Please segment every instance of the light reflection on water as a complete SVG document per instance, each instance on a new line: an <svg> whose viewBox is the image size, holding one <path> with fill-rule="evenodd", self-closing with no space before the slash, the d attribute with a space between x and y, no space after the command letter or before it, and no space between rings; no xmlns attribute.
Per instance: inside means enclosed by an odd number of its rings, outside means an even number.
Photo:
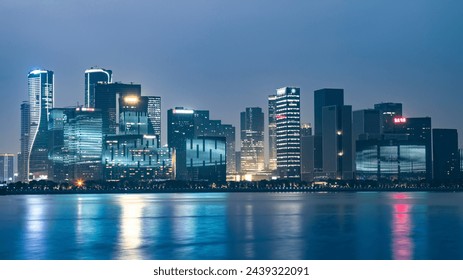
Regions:
<svg viewBox="0 0 463 280"><path fill-rule="evenodd" d="M463 194L455 193L258 193L212 193L208 194L133 194L26 196L0 196L0 211L5 214L0 217L0 235L5 242L0 242L0 259L7 259L463 259L462 237L463 217L461 202Z"/></svg>

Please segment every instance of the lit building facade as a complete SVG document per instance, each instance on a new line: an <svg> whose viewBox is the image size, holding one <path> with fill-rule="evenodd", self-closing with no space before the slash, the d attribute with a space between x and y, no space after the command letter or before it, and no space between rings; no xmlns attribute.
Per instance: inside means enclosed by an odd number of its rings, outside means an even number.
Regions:
<svg viewBox="0 0 463 280"><path fill-rule="evenodd" d="M199 137L195 139L186 139L186 166L188 174L187 180L198 181L203 181L222 182L226 181L226 169L227 159L226 153L227 149L226 144L226 139L223 137Z"/></svg>
<svg viewBox="0 0 463 280"><path fill-rule="evenodd" d="M144 180L171 179L172 171L172 159L171 154L168 148L158 148L156 136L152 135L113 135L111 136L106 136L103 146L103 155L102 160L104 167L104 179L112 181L117 181L125 179Z"/></svg>
<svg viewBox="0 0 463 280"><path fill-rule="evenodd" d="M246 110L240 114L241 156L241 172L253 174L263 171L265 167L264 148L264 114L261 108L255 107L251 108L246 108Z"/></svg>
<svg viewBox="0 0 463 280"><path fill-rule="evenodd" d="M12 183L14 180L14 161L15 155L13 154L0 154L0 183L4 182L8 183Z"/></svg>
<svg viewBox="0 0 463 280"><path fill-rule="evenodd" d="M150 123L149 132L150 135L156 135L159 142L159 145L161 145L160 141L161 139L161 97L157 96L146 96L147 102L147 108L148 118Z"/></svg>
<svg viewBox="0 0 463 280"><path fill-rule="evenodd" d="M299 180L301 175L301 167L300 120L300 89L295 87L285 87L277 89L276 100L276 131L277 137L276 141L277 151L277 172L279 177L283 179L292 179Z"/></svg>
<svg viewBox="0 0 463 280"><path fill-rule="evenodd" d="M421 181L426 180L426 147L423 143L407 140L387 140L374 139L370 140L358 140L356 144L356 178L362 180L378 180L406 182L409 181Z"/></svg>
<svg viewBox="0 0 463 280"><path fill-rule="evenodd" d="M48 131L49 111L53 108L54 98L54 75L52 71L44 70L34 70L28 73L29 112L30 112L29 122L30 120L29 130L28 165L28 180L35 180L48 179L48 171L49 167L48 154Z"/></svg>
<svg viewBox="0 0 463 280"><path fill-rule="evenodd" d="M85 103L85 107L90 108L95 108L95 86L98 82L107 83L112 83L112 71L100 68L95 68L86 69L85 74L85 92L84 97Z"/></svg>
<svg viewBox="0 0 463 280"><path fill-rule="evenodd" d="M112 135L118 133L118 128L117 121L120 116L118 110L119 110L118 103L119 97L130 96L141 96L141 85L137 84L111 83L96 83L95 86L95 108L101 111L102 115L103 127L103 135Z"/></svg>
<svg viewBox="0 0 463 280"><path fill-rule="evenodd" d="M268 98L268 129L269 137L268 141L269 157L269 161L268 168L273 171L277 170L277 157L276 134L276 99L277 99L276 95L269 95Z"/></svg>
<svg viewBox="0 0 463 280"><path fill-rule="evenodd" d="M49 176L52 180L59 182L78 179L87 180L97 180L102 179L102 166L101 162L103 141L101 112L93 108L78 107L76 108L56 108L51 111L49 130L50 149L49 157L51 164Z"/></svg>

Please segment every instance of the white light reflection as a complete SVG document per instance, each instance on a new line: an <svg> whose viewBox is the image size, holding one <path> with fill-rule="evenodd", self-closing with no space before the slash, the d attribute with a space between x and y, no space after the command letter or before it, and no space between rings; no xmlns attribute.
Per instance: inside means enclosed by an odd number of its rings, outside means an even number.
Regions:
<svg viewBox="0 0 463 280"><path fill-rule="evenodd" d="M196 234L197 227L196 222L199 217L196 217L197 213L197 204L191 204L191 202L183 201L185 198L183 194L173 196L176 203L173 208L173 219L172 238L176 244L189 244L193 243L197 233ZM188 258L191 254L193 249L190 245L186 247L179 247L176 249L175 256L181 259Z"/></svg>
<svg viewBox="0 0 463 280"><path fill-rule="evenodd" d="M391 198L393 203L393 207L392 236L392 258L396 260L409 260L413 258L413 252L414 246L413 241L411 237L412 221L410 213L411 205L407 201L410 197L404 193L391 194Z"/></svg>
<svg viewBox="0 0 463 280"><path fill-rule="evenodd" d="M272 258L276 259L281 258L282 255L289 259L302 259L302 251L303 245L302 238L302 204L297 201L289 201L280 203L275 206L275 210L274 223L272 227L272 230L277 237L282 238L275 243L275 250L272 251Z"/></svg>
<svg viewBox="0 0 463 280"><path fill-rule="evenodd" d="M146 205L142 195L122 195L118 198L118 202L122 210L120 217L119 254L118 259L143 259L140 246L142 245L142 222L143 210Z"/></svg>
<svg viewBox="0 0 463 280"><path fill-rule="evenodd" d="M244 251L245 249L245 254L246 258L251 258L249 259L255 258L255 250L254 246L255 242L254 241L255 237L254 232L254 216L253 205L249 204L245 206L245 212L246 217L245 222L245 239L246 241Z"/></svg>
<svg viewBox="0 0 463 280"><path fill-rule="evenodd" d="M25 239L24 246L24 250L26 258L37 259L44 259L45 257L46 250L44 242L46 229L45 221L44 217L46 214L46 203L42 196L26 196L26 200L27 210L25 219L26 225Z"/></svg>

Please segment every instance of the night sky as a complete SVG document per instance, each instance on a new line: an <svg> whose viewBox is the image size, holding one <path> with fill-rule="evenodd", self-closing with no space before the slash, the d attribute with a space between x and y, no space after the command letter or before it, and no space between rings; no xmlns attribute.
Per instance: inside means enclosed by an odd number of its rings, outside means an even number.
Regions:
<svg viewBox="0 0 463 280"><path fill-rule="evenodd" d="M414 117L431 116L434 128L458 128L461 140L463 137L463 0L429 0L388 1L304 0L299 1L243 0L226 1L214 0L155 1L85 0L74 1L52 0L31 1L27 0L0 0L0 85L2 98L0 152L19 152L20 102L27 99L27 73L37 67L55 71L55 108L84 103L84 71L93 65L113 70L113 81L141 83L143 95L158 95L162 97L164 141L167 109L177 106L211 110L211 119L220 119L239 127L239 113L247 107L261 106L267 114L267 96L281 86L297 86L301 88L302 122L313 122L313 91L322 87L345 88L345 103L353 105L353 110L373 107L374 102L403 102L405 116Z"/></svg>

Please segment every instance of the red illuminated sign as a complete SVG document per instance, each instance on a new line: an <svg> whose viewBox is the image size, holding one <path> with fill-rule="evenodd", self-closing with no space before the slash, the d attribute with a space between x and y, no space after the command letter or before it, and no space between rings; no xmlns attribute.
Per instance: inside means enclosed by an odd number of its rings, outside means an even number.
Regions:
<svg viewBox="0 0 463 280"><path fill-rule="evenodd" d="M407 123L406 122L406 118L404 117L395 117L394 119L394 123L397 124Z"/></svg>
<svg viewBox="0 0 463 280"><path fill-rule="evenodd" d="M277 115L276 118L277 120L284 119L287 117L284 115Z"/></svg>

